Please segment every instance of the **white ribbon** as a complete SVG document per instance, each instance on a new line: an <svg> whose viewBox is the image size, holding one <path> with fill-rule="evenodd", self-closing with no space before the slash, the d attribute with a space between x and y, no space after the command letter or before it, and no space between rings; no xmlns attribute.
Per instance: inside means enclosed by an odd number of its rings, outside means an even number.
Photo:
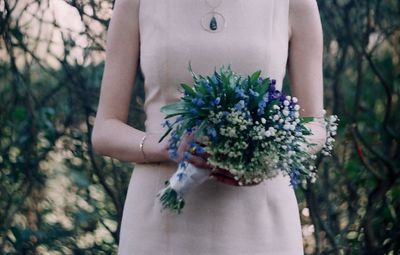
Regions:
<svg viewBox="0 0 400 255"><path fill-rule="evenodd" d="M170 187L174 189L176 192L182 196L185 193L190 189L192 189L206 181L210 175L210 170L199 168L190 163L186 163L187 165L185 168L185 164L180 164L177 170L171 177L169 181Z"/></svg>

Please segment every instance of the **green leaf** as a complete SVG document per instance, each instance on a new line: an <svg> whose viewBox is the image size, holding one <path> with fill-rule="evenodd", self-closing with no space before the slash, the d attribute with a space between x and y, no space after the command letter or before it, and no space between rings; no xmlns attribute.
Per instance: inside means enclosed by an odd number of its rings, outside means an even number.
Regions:
<svg viewBox="0 0 400 255"><path fill-rule="evenodd" d="M314 117L307 117L303 116L305 117L299 117L301 122L302 123L306 123L310 122L314 120Z"/></svg>
<svg viewBox="0 0 400 255"><path fill-rule="evenodd" d="M252 83L256 82L259 77L261 73L261 70L259 70L255 72L251 75L250 80L251 84Z"/></svg>
<svg viewBox="0 0 400 255"><path fill-rule="evenodd" d="M177 102L176 102L162 106L160 109L160 111L168 115L170 114L174 114L180 112L185 112L189 110L190 108L187 102L181 101Z"/></svg>
<svg viewBox="0 0 400 255"><path fill-rule="evenodd" d="M191 96L195 96L196 94L193 89L192 87L187 84L183 83L181 83L181 85L186 93L190 95Z"/></svg>
<svg viewBox="0 0 400 255"><path fill-rule="evenodd" d="M171 127L169 128L168 129L161 137L158 142L159 144L170 132L174 129Z"/></svg>
<svg viewBox="0 0 400 255"><path fill-rule="evenodd" d="M208 125L208 121L206 120L204 120L200 125L195 133L195 139L196 139L200 138L203 134L205 129Z"/></svg>

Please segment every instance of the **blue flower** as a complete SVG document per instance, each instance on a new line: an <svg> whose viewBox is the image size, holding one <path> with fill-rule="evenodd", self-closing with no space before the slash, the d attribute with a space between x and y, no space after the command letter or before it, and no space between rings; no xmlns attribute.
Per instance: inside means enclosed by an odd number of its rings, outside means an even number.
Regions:
<svg viewBox="0 0 400 255"><path fill-rule="evenodd" d="M296 188L300 183L300 173L298 168L296 168L292 169L289 173L290 179L290 185L294 188Z"/></svg>
<svg viewBox="0 0 400 255"><path fill-rule="evenodd" d="M251 95L255 97L258 97L259 95L259 93L255 91L254 91L251 89L249 89L250 96Z"/></svg>
<svg viewBox="0 0 400 255"><path fill-rule="evenodd" d="M191 156L191 154L187 151L185 151L183 157L183 161L188 161Z"/></svg>
<svg viewBox="0 0 400 255"><path fill-rule="evenodd" d="M189 148L194 148L192 147L196 148L196 155L201 155L205 153L205 149L199 144L192 139L193 140L191 140L188 142Z"/></svg>
<svg viewBox="0 0 400 255"><path fill-rule="evenodd" d="M186 178L186 173L182 172L181 172L177 174L178 180L178 181L182 181L185 176Z"/></svg>
<svg viewBox="0 0 400 255"><path fill-rule="evenodd" d="M245 94L243 89L239 87L235 87L235 91L236 97L240 99L245 99L249 97Z"/></svg>
<svg viewBox="0 0 400 255"><path fill-rule="evenodd" d="M169 120L167 120L161 124L163 125L161 126L165 127L168 126L166 127L171 128L172 125Z"/></svg>
<svg viewBox="0 0 400 255"><path fill-rule="evenodd" d="M208 80L205 80L203 84L204 84L204 88L205 86L207 90L210 94L212 92L213 88L210 84Z"/></svg>
<svg viewBox="0 0 400 255"><path fill-rule="evenodd" d="M169 149L168 151L169 157L170 158L174 160L177 160L178 154L177 155L177 150L173 149Z"/></svg>
<svg viewBox="0 0 400 255"><path fill-rule="evenodd" d="M218 97L214 98L216 99L211 100L211 106L217 106L219 103L220 105L221 99L222 98Z"/></svg>
<svg viewBox="0 0 400 255"><path fill-rule="evenodd" d="M246 111L245 114L245 119L247 120L251 120L252 118L252 117L249 111Z"/></svg>
<svg viewBox="0 0 400 255"><path fill-rule="evenodd" d="M178 148L178 143L179 139L178 135L177 135L175 130L171 132L171 136L169 140L169 144L168 149L169 157L174 160L176 160L178 156L177 152Z"/></svg>
<svg viewBox="0 0 400 255"><path fill-rule="evenodd" d="M205 105L205 102L200 98L193 98L192 101L192 103L196 105L197 107L201 107Z"/></svg>
<svg viewBox="0 0 400 255"><path fill-rule="evenodd" d="M214 127L210 127L207 129L207 133L209 137L210 137L212 141L215 141L216 136L217 138L217 133Z"/></svg>
<svg viewBox="0 0 400 255"><path fill-rule="evenodd" d="M240 111L245 108L245 104L244 100L240 100L239 102L235 104L234 108L238 111Z"/></svg>
<svg viewBox="0 0 400 255"><path fill-rule="evenodd" d="M264 111L266 106L269 101L269 92L265 93L263 97L259 103L258 105L257 114L260 116L264 114Z"/></svg>
<svg viewBox="0 0 400 255"><path fill-rule="evenodd" d="M198 111L196 108L191 108L190 111L193 115L198 115L199 112Z"/></svg>
<svg viewBox="0 0 400 255"><path fill-rule="evenodd" d="M185 169L186 169L187 165L187 162L183 161L180 161L178 165L180 166L178 167L181 167Z"/></svg>

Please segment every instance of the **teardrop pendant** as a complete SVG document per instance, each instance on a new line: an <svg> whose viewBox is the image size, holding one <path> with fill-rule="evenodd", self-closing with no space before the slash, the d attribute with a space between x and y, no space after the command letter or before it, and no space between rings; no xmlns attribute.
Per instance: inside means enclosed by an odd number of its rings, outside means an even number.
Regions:
<svg viewBox="0 0 400 255"><path fill-rule="evenodd" d="M210 26L209 24L210 29L214 31L217 30L218 26L217 25L217 21L215 17L216 16L213 16L210 22Z"/></svg>
<svg viewBox="0 0 400 255"><path fill-rule="evenodd" d="M215 33L224 31L227 26L227 23L224 17L221 13L214 11L212 11L207 13L202 17L200 22L203 29L207 31L208 32Z"/></svg>

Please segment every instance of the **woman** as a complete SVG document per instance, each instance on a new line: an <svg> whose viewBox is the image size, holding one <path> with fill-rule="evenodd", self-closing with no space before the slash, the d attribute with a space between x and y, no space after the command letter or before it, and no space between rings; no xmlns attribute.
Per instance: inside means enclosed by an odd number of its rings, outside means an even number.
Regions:
<svg viewBox="0 0 400 255"><path fill-rule="evenodd" d="M185 195L186 206L182 214L176 215L167 210L162 211L156 194L177 168L177 163L168 158L168 138L159 144L159 139L164 130L161 124L165 117L160 111L161 106L179 99L181 95L178 89L182 82L191 83L192 79L187 67L190 59L194 72L208 75L217 66L231 64L232 70L245 75L260 69L263 75L277 80L276 86L280 90L287 66L290 80L291 95L296 96L302 109L301 115L321 116L323 110L322 43L322 32L318 8L315 0L171 0L167 1L145 0L116 0L107 36L106 61L102 83L98 110L92 135L93 148L100 154L135 163L126 198L120 235L119 254L172 254L177 255L196 254L241 254L303 254L301 228L296 197L287 175L239 188L236 182L222 170L212 178ZM135 129L126 124L131 96L138 64L143 72L146 96L144 106L147 117L145 124L146 132ZM321 149L325 140L325 128L317 122L309 123L314 134L311 138L316 145L312 149L316 152ZM190 162L209 171L210 167L203 158L192 154ZM180 157L187 148L183 145L179 149Z"/></svg>

